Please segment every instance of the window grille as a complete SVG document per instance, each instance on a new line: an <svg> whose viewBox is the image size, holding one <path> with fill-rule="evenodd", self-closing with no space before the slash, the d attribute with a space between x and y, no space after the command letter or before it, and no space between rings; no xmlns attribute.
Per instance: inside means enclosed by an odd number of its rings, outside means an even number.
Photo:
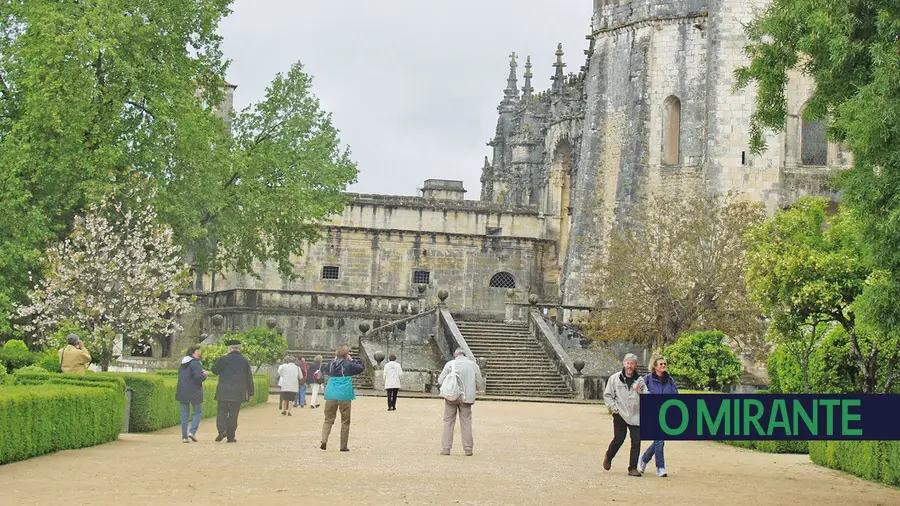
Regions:
<svg viewBox="0 0 900 506"><path fill-rule="evenodd" d="M816 120L809 120L803 119L802 123L801 140L801 162L803 165L818 166L825 166L827 163L827 142L824 124Z"/></svg>
<svg viewBox="0 0 900 506"><path fill-rule="evenodd" d="M430 271L416 270L413 273L413 284L430 284Z"/></svg>
<svg viewBox="0 0 900 506"><path fill-rule="evenodd" d="M513 275L507 272L498 272L491 278L489 287L504 288L515 288L516 286L515 281Z"/></svg>
<svg viewBox="0 0 900 506"><path fill-rule="evenodd" d="M322 273L322 279L332 279L334 280L339 279L339 266L323 266Z"/></svg>

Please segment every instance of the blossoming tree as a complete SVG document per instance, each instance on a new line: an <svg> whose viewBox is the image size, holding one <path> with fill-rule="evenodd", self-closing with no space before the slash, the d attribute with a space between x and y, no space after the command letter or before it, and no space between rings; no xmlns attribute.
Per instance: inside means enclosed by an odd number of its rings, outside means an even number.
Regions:
<svg viewBox="0 0 900 506"><path fill-rule="evenodd" d="M174 245L172 229L157 224L155 208L145 202L151 201L152 195L124 200L138 202L131 208L126 208L118 201L107 195L100 204L91 207L84 218L77 221L69 238L47 252L45 260L46 275L29 294L30 304L19 308L19 315L30 320L23 328L49 345L61 344L46 342L54 331L63 324L74 324L88 332L89 337L83 341L95 361L105 371L118 352L116 348L125 341L133 345L147 346L154 336L167 339L182 328L175 318L190 308L191 300L178 293L190 283L190 273L178 246ZM134 192L145 191L137 187Z"/></svg>

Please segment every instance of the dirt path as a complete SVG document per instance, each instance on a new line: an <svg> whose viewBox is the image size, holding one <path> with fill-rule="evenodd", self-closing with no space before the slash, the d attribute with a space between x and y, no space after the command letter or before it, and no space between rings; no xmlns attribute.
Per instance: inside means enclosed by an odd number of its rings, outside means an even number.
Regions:
<svg viewBox="0 0 900 506"><path fill-rule="evenodd" d="M549 505L629 503L686 504L853 504L900 504L900 492L810 464L807 456L762 454L715 443L669 442L666 449L669 478L658 478L651 472L640 478L627 477L627 440L608 473L599 465L611 435L611 420L602 406L498 402L482 402L474 407L475 456L463 457L458 433L452 456L439 456L442 400L399 399L397 412L387 412L383 398L360 398L354 404L349 453L337 452L339 431L336 425L328 452L317 449L323 410L297 409L291 418L279 415L273 396L268 404L241 412L237 444L213 443L215 420L204 420L199 431L200 443L181 444L179 427L150 434L123 434L119 441L97 447L58 453L0 467L0 504L122 504L129 506L149 504L300 504L385 505L466 504L479 505L532 504Z"/></svg>

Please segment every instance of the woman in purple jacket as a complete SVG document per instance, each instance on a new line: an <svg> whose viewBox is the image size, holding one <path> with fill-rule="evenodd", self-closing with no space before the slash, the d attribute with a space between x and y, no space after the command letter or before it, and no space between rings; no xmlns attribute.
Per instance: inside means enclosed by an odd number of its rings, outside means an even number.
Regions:
<svg viewBox="0 0 900 506"><path fill-rule="evenodd" d="M677 394L678 390L676 382L667 372L667 363L665 359L659 355L655 355L652 360L651 365L651 372L643 378L649 394ZM664 450L664 440L653 441L639 460L638 469L643 474L651 458L655 456L657 468L657 476L666 478L667 474L665 467Z"/></svg>

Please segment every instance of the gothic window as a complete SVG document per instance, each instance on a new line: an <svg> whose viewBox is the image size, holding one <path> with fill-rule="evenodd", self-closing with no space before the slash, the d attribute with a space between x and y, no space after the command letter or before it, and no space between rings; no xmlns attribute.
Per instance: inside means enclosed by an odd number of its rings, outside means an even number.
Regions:
<svg viewBox="0 0 900 506"><path fill-rule="evenodd" d="M802 165L817 166L825 166L827 163L827 152L828 146L824 124L817 120L802 119L801 126L801 161Z"/></svg>
<svg viewBox="0 0 900 506"><path fill-rule="evenodd" d="M514 288L516 287L513 275L507 272L498 272L491 278L489 286L497 288Z"/></svg>
<svg viewBox="0 0 900 506"><path fill-rule="evenodd" d="M663 147L663 165L678 165L680 156L681 103L679 98L673 95L667 98L664 103Z"/></svg>
<svg viewBox="0 0 900 506"><path fill-rule="evenodd" d="M322 271L322 279L328 279L335 280L339 279L339 266L323 266Z"/></svg>
<svg viewBox="0 0 900 506"><path fill-rule="evenodd" d="M413 284L429 284L430 280L430 272L422 270L414 270L413 273Z"/></svg>

